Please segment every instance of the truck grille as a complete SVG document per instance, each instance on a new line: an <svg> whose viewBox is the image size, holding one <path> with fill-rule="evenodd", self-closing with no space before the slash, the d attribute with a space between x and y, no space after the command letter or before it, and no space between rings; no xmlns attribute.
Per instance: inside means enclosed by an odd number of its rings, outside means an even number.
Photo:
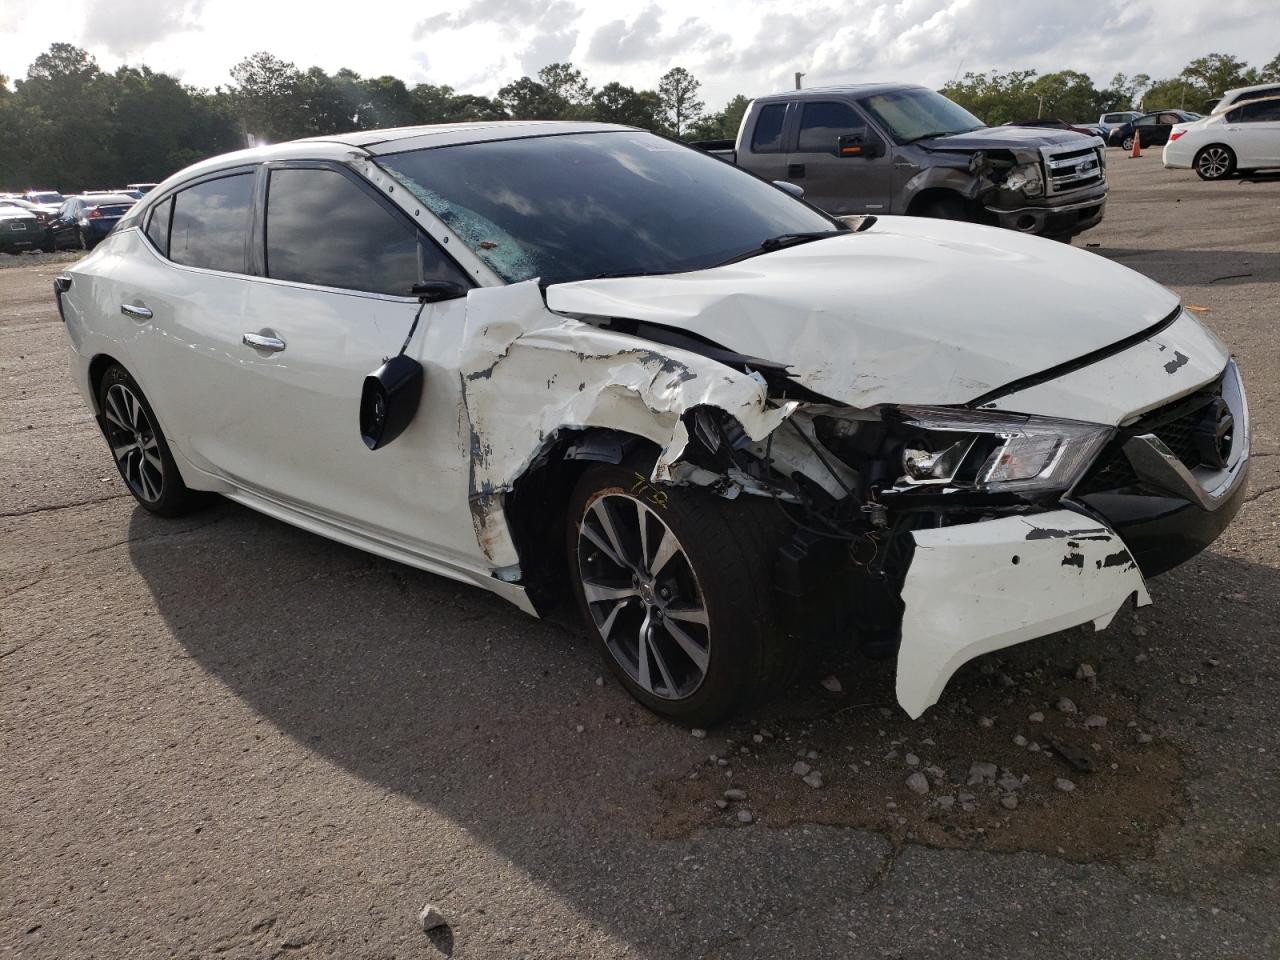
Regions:
<svg viewBox="0 0 1280 960"><path fill-rule="evenodd" d="M1063 193L1105 182L1104 160L1099 150L1093 146L1056 153L1046 153L1045 157L1047 190L1050 195Z"/></svg>

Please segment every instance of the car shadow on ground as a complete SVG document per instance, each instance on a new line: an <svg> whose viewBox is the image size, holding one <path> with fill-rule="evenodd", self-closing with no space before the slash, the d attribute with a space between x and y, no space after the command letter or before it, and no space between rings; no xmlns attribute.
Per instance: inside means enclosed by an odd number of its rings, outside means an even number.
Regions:
<svg viewBox="0 0 1280 960"><path fill-rule="evenodd" d="M1087 240L1085 249L1140 271L1157 282L1182 287L1234 285L1244 283L1280 283L1280 259L1274 253L1242 250L1174 250L1116 247L1100 244L1092 247Z"/></svg>
<svg viewBox="0 0 1280 960"><path fill-rule="evenodd" d="M1107 632L1071 631L982 659L961 669L926 719L912 723L893 704L893 661L836 664L845 689L833 696L811 679L771 706L698 739L639 708L605 673L591 643L580 633L529 618L490 594L341 546L221 501L184 535L164 535L167 523L135 509L129 552L174 637L194 660L290 738L348 772L449 817L613 932L654 945L674 936L666 909L617 911L629 892L679 902L679 857L699 830L742 827L713 803L727 785L749 787L758 827L813 823L869 828L893 842L1003 851L1030 850L1081 860L1147 856L1156 837L1186 816L1182 747L1137 736L1174 723L1193 689L1180 683L1209 654L1229 660L1244 639L1222 635L1223 597L1280 597L1280 576L1271 568L1208 553L1152 583L1156 613L1122 613ZM996 792L983 789L975 812L939 812L935 796L963 791L971 760L990 760L1029 779L1018 813L996 808ZM1048 749L1049 729L1142 776L1072 773ZM758 881L731 877L714 890L687 891L733 923ZM905 789L904 752L941 771L928 799ZM1080 718L1052 715L1043 727L1026 727L1027 713L1070 695L1081 703ZM791 769L812 750L807 763L825 770L826 788L812 791ZM1083 784L1070 803L1052 787L1065 772ZM1014 729L1046 741L1043 757L1015 744ZM1093 710L1109 715L1108 729L1085 731L1082 715ZM1106 684L1079 677L1077 663L1094 662Z"/></svg>

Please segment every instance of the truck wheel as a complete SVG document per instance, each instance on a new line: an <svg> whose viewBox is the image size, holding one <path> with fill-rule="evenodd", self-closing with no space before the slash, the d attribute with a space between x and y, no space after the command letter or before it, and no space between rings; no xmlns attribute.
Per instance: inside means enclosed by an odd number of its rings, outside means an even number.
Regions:
<svg viewBox="0 0 1280 960"><path fill-rule="evenodd" d="M777 624L771 588L774 557L786 532L785 521L768 502L749 496L730 501L694 487L657 487L648 481L653 461L642 457L592 467L582 476L570 500L567 529L570 582L586 624L611 671L632 696L655 713L689 725L708 726L793 678L799 645L786 639Z"/></svg>
<svg viewBox="0 0 1280 960"><path fill-rule="evenodd" d="M1197 154L1194 161L1195 170L1200 178L1207 181L1221 180L1230 177L1236 167L1236 158L1233 151L1227 146L1220 144L1211 144L1201 149Z"/></svg>
<svg viewBox="0 0 1280 960"><path fill-rule="evenodd" d="M965 221L969 220L964 203L959 198L943 197L928 200L921 204L917 211L918 215L931 218L960 221Z"/></svg>

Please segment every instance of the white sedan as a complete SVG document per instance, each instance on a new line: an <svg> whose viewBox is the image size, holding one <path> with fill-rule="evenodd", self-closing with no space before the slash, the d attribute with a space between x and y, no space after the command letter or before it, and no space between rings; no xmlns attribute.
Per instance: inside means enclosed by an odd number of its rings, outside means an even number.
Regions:
<svg viewBox="0 0 1280 960"><path fill-rule="evenodd" d="M1246 102L1188 124L1179 124L1173 127L1162 155L1163 165L1168 168L1193 168L1203 180L1218 180L1226 178L1235 173L1280 166L1280 96Z"/></svg>
<svg viewBox="0 0 1280 960"><path fill-rule="evenodd" d="M1145 579L1189 558L1214 539L1240 507L1249 467L1248 414L1240 376L1226 348L1164 288L1104 258L1061 244L968 223L897 217L835 220L776 186L698 151L636 129L601 124L491 123L365 132L263 147L190 166L149 192L98 247L54 283L70 344L71 371L136 502L161 517L192 509L210 491L323 536L492 591L537 616L572 596L609 667L636 698L662 716L707 725L789 681L804 658L832 636L898 657L897 699L915 717L936 701L951 674L970 657L1085 623L1102 629L1126 603L1150 603Z"/></svg>

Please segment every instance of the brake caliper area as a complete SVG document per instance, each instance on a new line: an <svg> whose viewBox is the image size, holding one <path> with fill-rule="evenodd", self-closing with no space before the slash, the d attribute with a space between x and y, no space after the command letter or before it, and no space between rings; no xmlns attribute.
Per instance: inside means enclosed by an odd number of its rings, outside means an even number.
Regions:
<svg viewBox="0 0 1280 960"><path fill-rule="evenodd" d="M1143 576L1119 536L1100 522L1071 510L1060 509L1032 515L1020 515L911 532L916 546L901 594L905 605L896 686L899 703L913 719L936 702L949 679L960 666L978 655L1092 621L1096 630L1104 629L1131 596L1139 607L1151 603Z"/></svg>

